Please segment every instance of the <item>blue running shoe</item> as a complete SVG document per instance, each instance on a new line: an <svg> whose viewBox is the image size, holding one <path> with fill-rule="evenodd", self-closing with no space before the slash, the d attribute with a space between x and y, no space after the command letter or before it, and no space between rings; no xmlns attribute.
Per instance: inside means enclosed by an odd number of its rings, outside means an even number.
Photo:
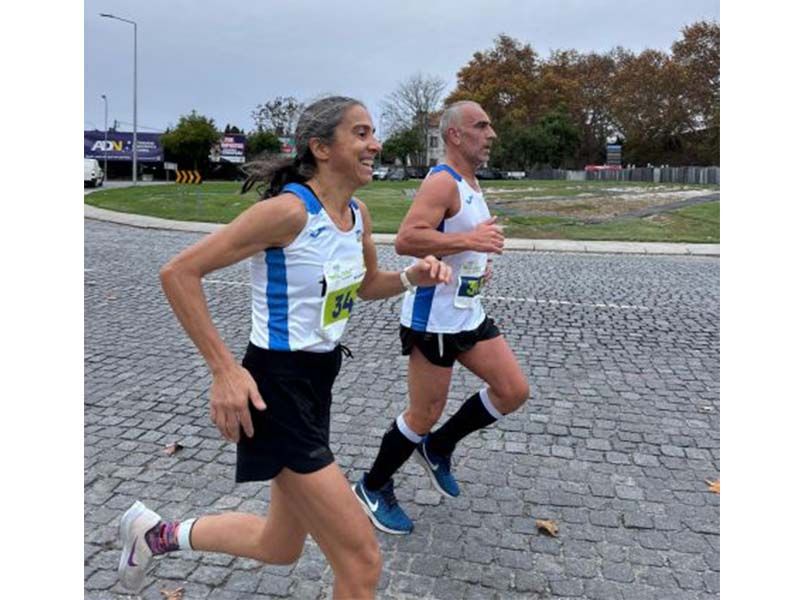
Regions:
<svg viewBox="0 0 800 600"><path fill-rule="evenodd" d="M425 436L417 446L414 453L415 459L428 473L434 486L443 496L453 498L459 496L460 492L459 486L452 474L451 467L451 455L438 455L433 453L428 449L427 442L428 436Z"/></svg>
<svg viewBox="0 0 800 600"><path fill-rule="evenodd" d="M376 528L387 533L401 535L406 535L412 532L414 524L398 504L393 490L393 480L391 479L378 491L369 491L364 485L364 476L361 480L352 487L357 499Z"/></svg>

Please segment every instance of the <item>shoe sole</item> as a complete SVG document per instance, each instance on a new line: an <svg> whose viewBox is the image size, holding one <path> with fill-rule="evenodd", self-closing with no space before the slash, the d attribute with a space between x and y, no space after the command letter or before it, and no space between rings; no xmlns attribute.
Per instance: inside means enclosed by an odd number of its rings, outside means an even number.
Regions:
<svg viewBox="0 0 800 600"><path fill-rule="evenodd" d="M125 512L120 520L119 531L123 546L118 567L118 578L123 587L131 591L138 592L142 587L143 579L138 586L133 585L125 576L128 567L127 562L135 538L130 537L129 534L133 521L147 509L141 502L137 501Z"/></svg>
<svg viewBox="0 0 800 600"><path fill-rule="evenodd" d="M381 531L394 535L409 535L414 529L407 531L395 530L388 527L379 522L369 507L360 497L356 490L357 484L353 484L351 488L358 502L374 526Z"/></svg>
<svg viewBox="0 0 800 600"><path fill-rule="evenodd" d="M440 494L446 498L454 498L458 497L449 493L441 487L436 478L435 473L426 459L424 458L419 450L414 450L414 458L418 464L424 468L428 475L434 487Z"/></svg>

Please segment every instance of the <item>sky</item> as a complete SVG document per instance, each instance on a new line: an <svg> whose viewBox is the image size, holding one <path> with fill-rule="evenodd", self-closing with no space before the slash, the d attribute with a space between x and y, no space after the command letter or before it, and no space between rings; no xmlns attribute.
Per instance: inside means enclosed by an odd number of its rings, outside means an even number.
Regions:
<svg viewBox="0 0 800 600"><path fill-rule="evenodd" d="M415 73L440 77L447 83L446 94L455 88L458 70L467 64L475 52L492 49L496 37L503 33L531 46L545 58L555 49L602 52L619 45L635 52L648 48L668 50L685 26L702 19L720 21L719 0L465 0L382 2L358 2L299 0L239 0L232 2L200 0L86 0L84 7L84 129L104 129L104 105L101 94L108 96L108 125L118 119L121 130L133 130L133 25L99 16L102 11L137 22L137 106L139 131L162 131L193 109L213 119L219 129L230 123L246 130L255 128L251 115L256 106L277 96L293 96L303 101L328 93L352 96L364 101L380 131L380 101Z"/></svg>

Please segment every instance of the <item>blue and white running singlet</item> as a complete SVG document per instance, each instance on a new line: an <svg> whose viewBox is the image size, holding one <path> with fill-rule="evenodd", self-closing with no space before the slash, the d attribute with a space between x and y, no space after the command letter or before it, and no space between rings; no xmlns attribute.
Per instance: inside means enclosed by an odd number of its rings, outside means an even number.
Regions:
<svg viewBox="0 0 800 600"><path fill-rule="evenodd" d="M414 293L406 292L402 305L401 324L416 331L438 333L456 333L477 328L486 316L480 301L480 294L489 254L472 251L465 251L444 257L440 260L451 266L453 275L451 283L428 287L418 287ZM480 223L491 217L482 193L471 188L464 178L448 165L441 164L434 167L429 171L428 176L441 171L449 173L457 183L460 201L459 211L453 216L442 220L437 229L445 233L459 233L471 231Z"/></svg>
<svg viewBox="0 0 800 600"><path fill-rule="evenodd" d="M283 248L269 248L253 256L250 263L252 296L252 326L250 340L254 345L270 350L327 352L333 350L343 333L355 300L357 291L365 274L362 243L363 221L357 202L349 200L354 216L354 227L348 232L341 231L332 221L311 189L303 184L291 183L284 187L280 193L289 192L299 197L305 204L308 216L305 226L292 243Z"/></svg>

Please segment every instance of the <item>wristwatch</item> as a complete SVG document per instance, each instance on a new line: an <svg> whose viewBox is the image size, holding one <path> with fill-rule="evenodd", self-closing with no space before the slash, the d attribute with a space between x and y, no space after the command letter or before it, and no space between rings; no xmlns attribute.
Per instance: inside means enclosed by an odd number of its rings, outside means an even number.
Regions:
<svg viewBox="0 0 800 600"><path fill-rule="evenodd" d="M412 285L406 273L410 267L406 267L405 269L400 272L400 280L404 287L408 292L413 293L416 291L417 286Z"/></svg>

